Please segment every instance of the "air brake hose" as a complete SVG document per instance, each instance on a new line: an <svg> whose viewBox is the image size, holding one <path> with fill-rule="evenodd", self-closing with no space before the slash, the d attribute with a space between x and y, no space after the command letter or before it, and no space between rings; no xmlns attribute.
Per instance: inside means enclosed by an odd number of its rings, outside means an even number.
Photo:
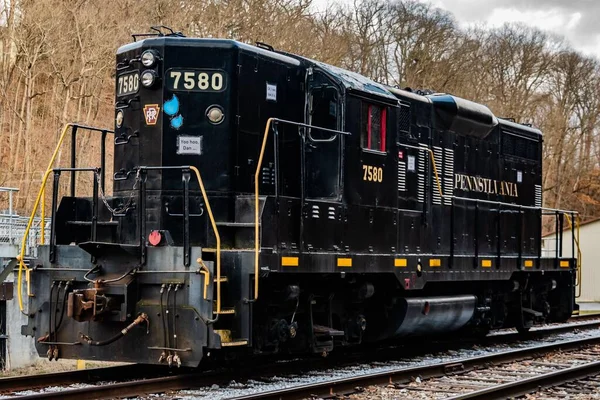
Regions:
<svg viewBox="0 0 600 400"><path fill-rule="evenodd" d="M141 323L145 321L148 327L146 332L149 333L149 319L146 313L141 313L133 322L114 336L106 340L99 341L95 341L90 337L82 333L80 333L81 338L91 346L105 346L110 344L125 336L132 328Z"/></svg>

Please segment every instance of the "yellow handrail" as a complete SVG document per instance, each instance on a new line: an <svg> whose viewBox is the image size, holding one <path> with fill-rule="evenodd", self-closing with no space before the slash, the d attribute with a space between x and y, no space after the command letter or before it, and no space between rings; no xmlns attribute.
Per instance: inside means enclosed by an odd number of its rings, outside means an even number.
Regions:
<svg viewBox="0 0 600 400"><path fill-rule="evenodd" d="M255 302L258 298L259 288L259 255L260 249L259 226L259 175L263 160L264 154L271 125L275 118L269 118L266 124L261 147L254 178L255 190L255 252L254 263L255 275L254 298Z"/></svg>
<svg viewBox="0 0 600 400"><path fill-rule="evenodd" d="M22 240L20 253L17 258L19 262L18 279L17 277L19 310L23 313L22 288L22 274L23 270L29 270L24 263L26 244L28 236L41 200L42 204L41 239L43 245L45 241L44 230L45 205L44 196L46 184L56 158L61 147L69 127L75 124L68 123L64 127L60 135L59 140L43 177L41 187L39 191ZM216 239L217 289L217 305L216 314L220 314L221 304L220 287L221 282L220 237L208 199L199 170L195 166L190 166L190 170L194 171L198 181Z"/></svg>
<svg viewBox="0 0 600 400"><path fill-rule="evenodd" d="M200 264L200 268L199 270L200 272L204 277L203 299L206 300L207 298L207 289L210 283L209 281L210 277L210 272L208 268L205 264L201 257L197 259L198 264Z"/></svg>
<svg viewBox="0 0 600 400"><path fill-rule="evenodd" d="M38 208L40 201L44 196L45 187L48 177L52 171L52 167L58 154L60 148L63 142L69 127L70 127L74 124L69 123L64 126L55 149L43 178L41 187L39 191L22 240L20 253L18 257L19 265L18 276L17 280L18 290L17 289L19 308L23 314L22 287L22 273L24 269L28 270L24 263L26 244L28 236ZM42 227L42 244L44 240L44 232L43 234L44 226L44 220L41 221ZM41 216L45 216L43 212Z"/></svg>
<svg viewBox="0 0 600 400"><path fill-rule="evenodd" d="M219 316L221 309L221 267L220 246L221 248L220 236L216 224L205 189L199 170L195 166L190 166L190 170L194 171L199 184L209 217L211 224L216 240L216 266L217 294L216 315Z"/></svg>
<svg viewBox="0 0 600 400"><path fill-rule="evenodd" d="M432 150L427 148L426 150L429 152L433 167L434 174L436 179L437 186L440 197L443 198L445 197L442 192L440 181L434 156L434 154Z"/></svg>

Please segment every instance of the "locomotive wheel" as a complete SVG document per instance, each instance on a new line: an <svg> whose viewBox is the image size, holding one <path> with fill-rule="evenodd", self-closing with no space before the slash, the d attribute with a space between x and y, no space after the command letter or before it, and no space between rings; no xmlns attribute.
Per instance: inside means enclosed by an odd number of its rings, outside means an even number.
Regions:
<svg viewBox="0 0 600 400"><path fill-rule="evenodd" d="M519 334L525 335L526 334L530 331L531 327L527 327L517 326L516 328Z"/></svg>

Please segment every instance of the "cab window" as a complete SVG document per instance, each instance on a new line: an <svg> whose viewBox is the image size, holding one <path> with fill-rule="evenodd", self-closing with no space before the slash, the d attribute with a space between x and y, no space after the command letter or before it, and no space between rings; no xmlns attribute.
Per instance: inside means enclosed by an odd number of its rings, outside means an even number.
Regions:
<svg viewBox="0 0 600 400"><path fill-rule="evenodd" d="M385 107L369 103L363 102L361 112L361 147L364 149L385 152L386 150L386 122L387 112Z"/></svg>

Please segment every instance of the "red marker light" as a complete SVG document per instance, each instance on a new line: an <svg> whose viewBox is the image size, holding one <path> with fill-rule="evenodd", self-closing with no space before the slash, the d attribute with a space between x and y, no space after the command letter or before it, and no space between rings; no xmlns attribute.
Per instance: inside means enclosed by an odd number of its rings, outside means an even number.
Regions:
<svg viewBox="0 0 600 400"><path fill-rule="evenodd" d="M428 315L430 311L430 303L427 301L426 301L423 307L422 314L424 315Z"/></svg>
<svg viewBox="0 0 600 400"><path fill-rule="evenodd" d="M149 235L148 239L150 244L153 246L157 246L161 241L162 240L162 236L160 232L156 230L153 230Z"/></svg>
<svg viewBox="0 0 600 400"><path fill-rule="evenodd" d="M401 161L403 158L403 151L399 151L398 153L398 157Z"/></svg>

